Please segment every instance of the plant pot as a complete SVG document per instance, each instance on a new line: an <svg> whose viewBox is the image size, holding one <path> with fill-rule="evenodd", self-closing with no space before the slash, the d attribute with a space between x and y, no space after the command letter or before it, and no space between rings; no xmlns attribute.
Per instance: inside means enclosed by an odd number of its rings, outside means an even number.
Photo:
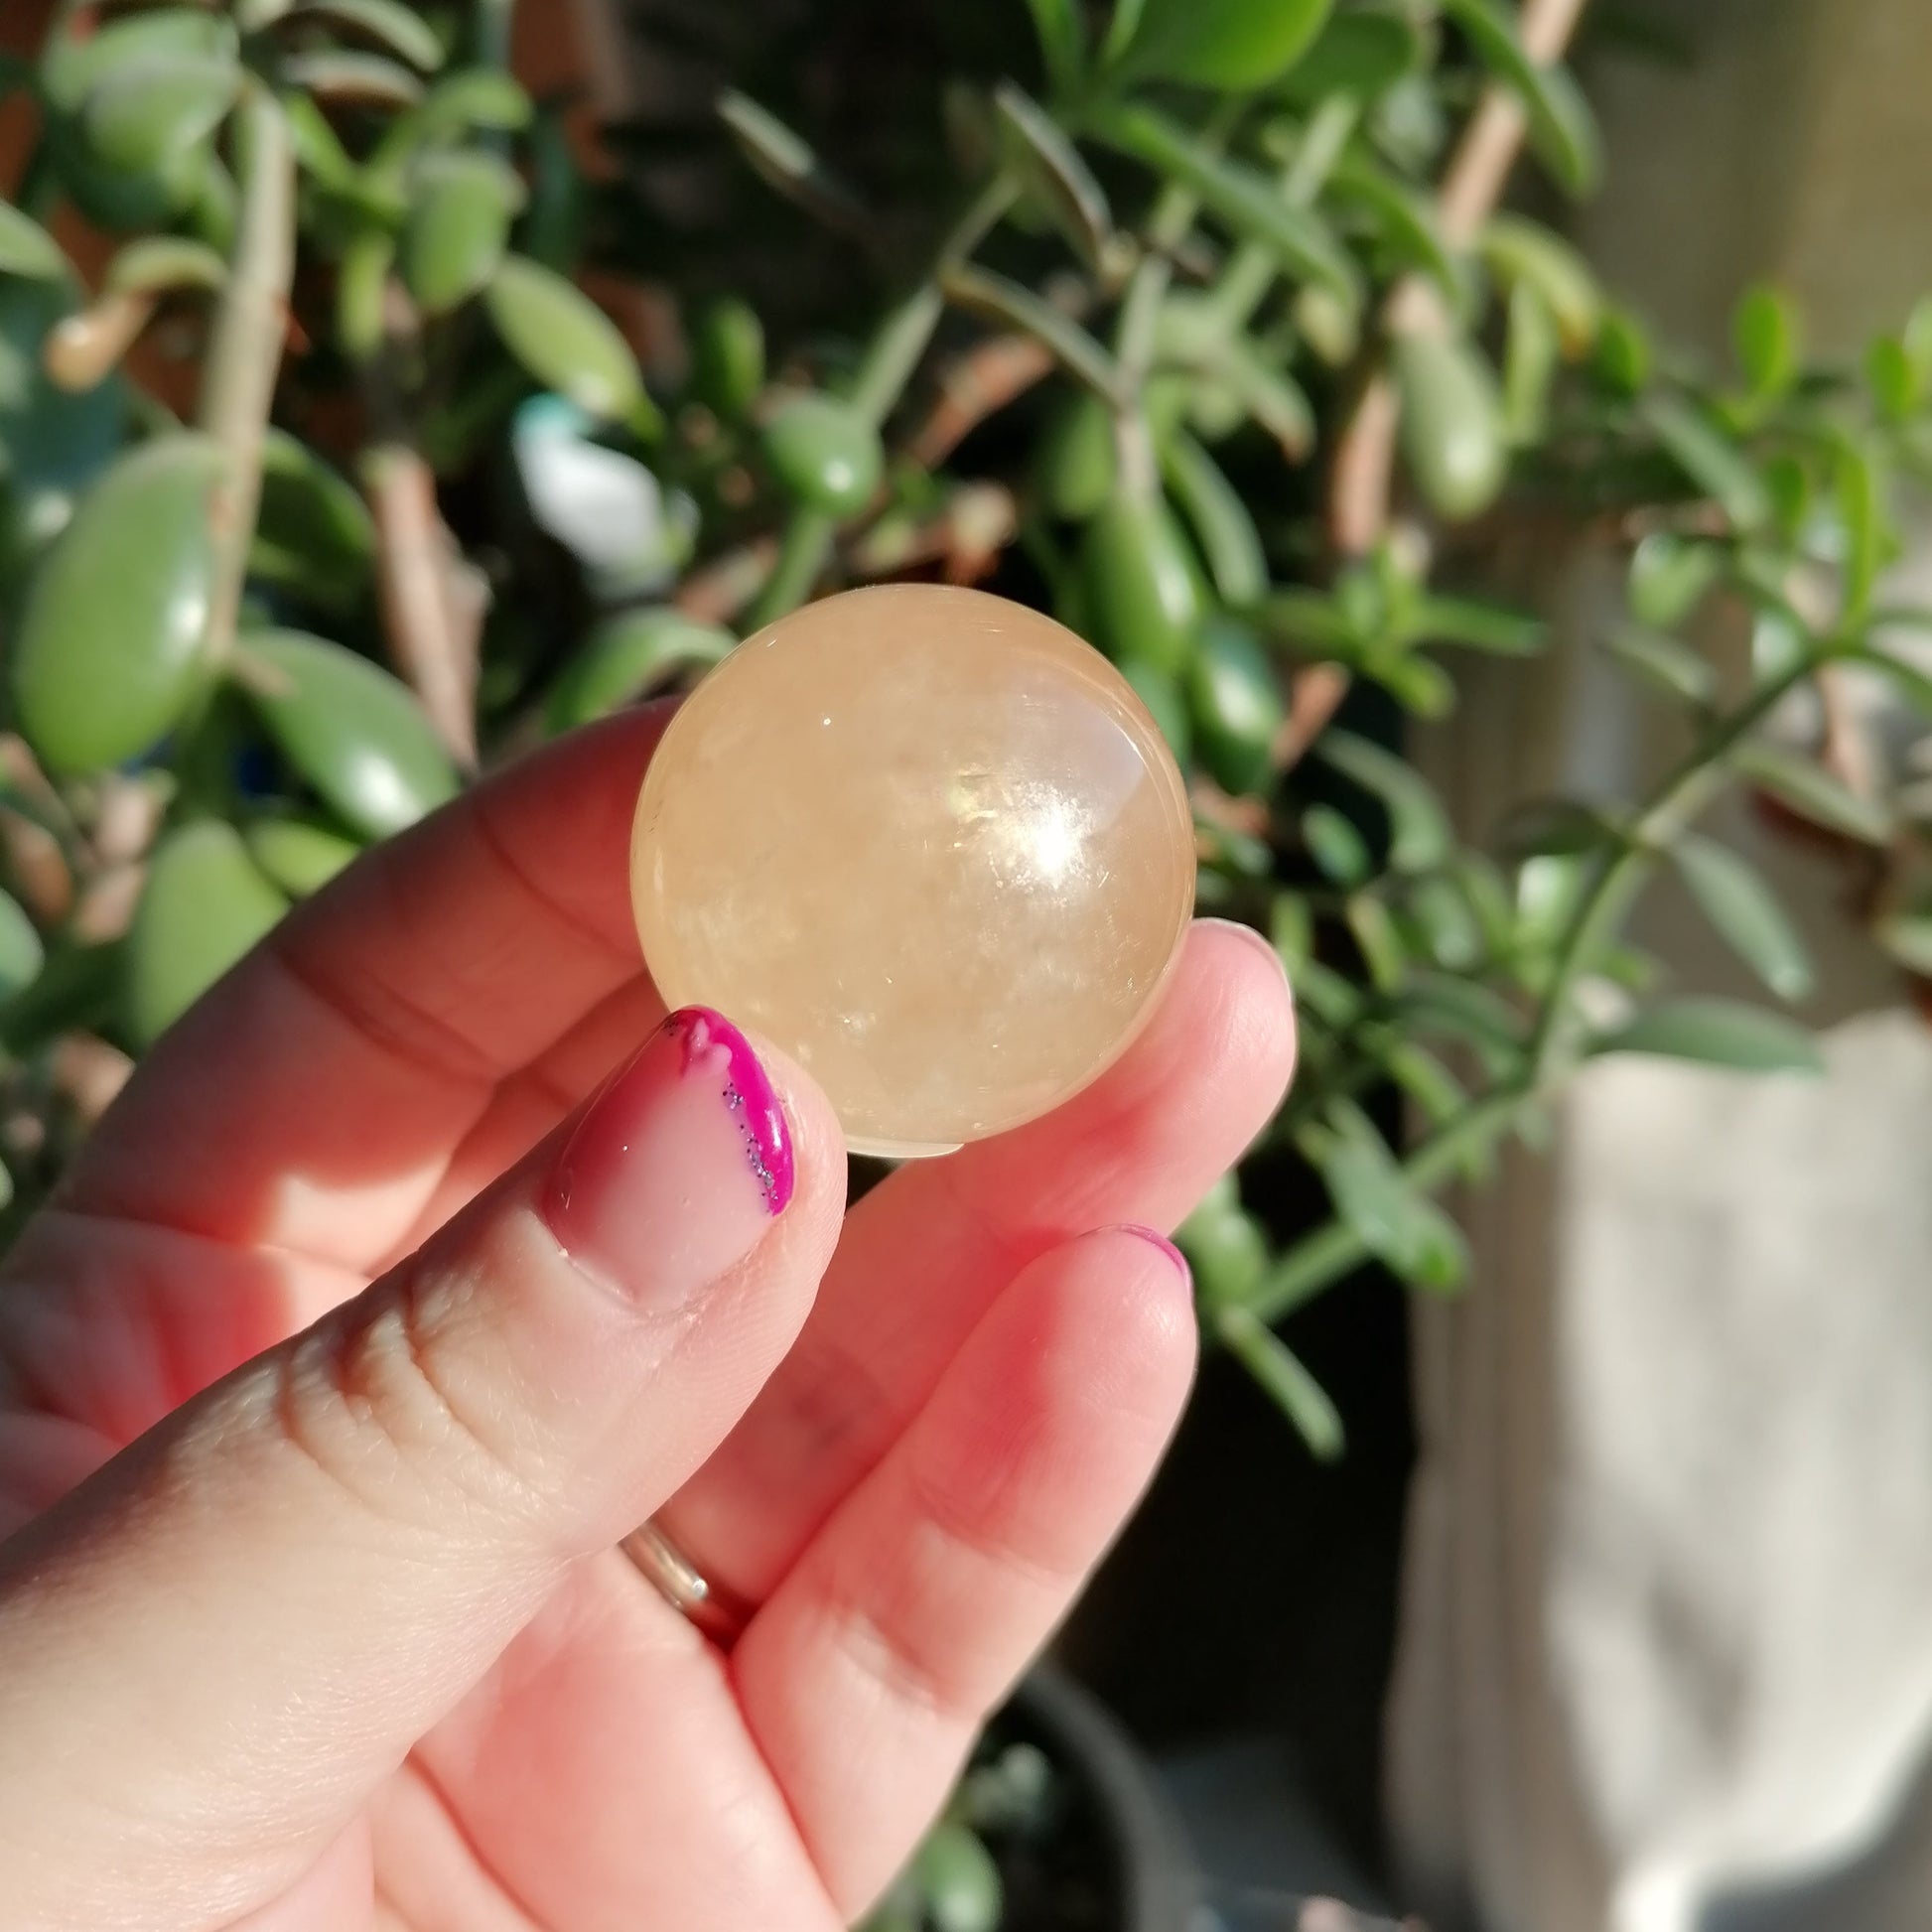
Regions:
<svg viewBox="0 0 1932 1932"><path fill-rule="evenodd" d="M1041 1665L1023 1684L998 1725L1002 1737L1035 1744L1058 1769L1067 1788L1067 1808L1060 1837L1076 1833L1097 1868L1075 1880L1093 1907L1091 1924L1108 1932L1195 1932L1206 1889L1186 1834L1148 1757L1097 1700L1057 1669ZM1019 1873L1009 1879L1016 1914L1029 1911L1028 1887ZM1016 1916L1002 1932L1035 1932L1026 1919ZM1038 1919L1038 1932L1046 1932L1047 1920Z"/></svg>
<svg viewBox="0 0 1932 1932"><path fill-rule="evenodd" d="M1330 1887L1359 1898L1366 1888L1328 1844L1304 1797L1280 1777L1273 1753L1254 1744L1208 1749L1176 1764L1179 1782L1173 1786L1104 1705L1061 1670L1043 1665L1026 1680L992 1728L999 1745L1031 1744L1052 1764L1058 1791L1051 1828L1043 1838L989 1841L1000 1863L1008 1908L999 1932L1399 1932L1393 1920L1363 1914L1324 1892ZM1260 1863L1237 1841L1255 1836L1258 1820L1273 1849ZM1188 1810L1175 1801L1182 1789L1194 1794ZM1195 1840L1186 1817L1198 1820L1205 1837Z"/></svg>

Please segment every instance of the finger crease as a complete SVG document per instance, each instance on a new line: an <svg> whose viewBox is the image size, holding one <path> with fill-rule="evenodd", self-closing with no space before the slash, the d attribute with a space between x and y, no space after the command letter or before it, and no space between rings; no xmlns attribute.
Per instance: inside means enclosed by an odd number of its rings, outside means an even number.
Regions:
<svg viewBox="0 0 1932 1932"><path fill-rule="evenodd" d="M529 1932L553 1932L548 1922L535 1912L492 1862L438 1779L420 1757L412 1756L402 1767L404 1774L416 1777L443 1814L460 1847L469 1858L483 1880L494 1891L507 1911Z"/></svg>
<svg viewBox="0 0 1932 1932"><path fill-rule="evenodd" d="M266 955L299 988L349 1029L414 1071L437 1082L472 1089L493 1090L508 1069L437 1015L388 988L380 1001L363 992L351 993L346 985L313 968L294 945L280 943L273 934L266 945Z"/></svg>
<svg viewBox="0 0 1932 1932"><path fill-rule="evenodd" d="M956 1493L914 1456L908 1455L904 1475L917 1516L945 1542L976 1564L1047 1592L1063 1589L1068 1580L1054 1565L1030 1556L1015 1540L988 1532L985 1512L962 1504Z"/></svg>
<svg viewBox="0 0 1932 1932"><path fill-rule="evenodd" d="M489 812L480 806L474 821L479 841L507 878L537 904L539 908L585 947L622 967L627 975L637 970L637 955L592 925L582 913L569 906L524 866L497 829Z"/></svg>

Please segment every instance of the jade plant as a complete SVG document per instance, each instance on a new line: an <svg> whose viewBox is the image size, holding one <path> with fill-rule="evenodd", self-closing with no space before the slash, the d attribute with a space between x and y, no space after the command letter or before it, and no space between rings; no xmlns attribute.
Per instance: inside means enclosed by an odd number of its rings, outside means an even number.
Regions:
<svg viewBox="0 0 1932 1932"><path fill-rule="evenodd" d="M296 899L517 748L693 677L746 632L831 587L909 575L982 583L1044 607L1116 658L1191 776L1203 905L1269 933L1300 989L1303 1070L1266 1143L1317 1174L1327 1209L1299 1231L1265 1227L1232 1176L1186 1225L1205 1334L1238 1355L1320 1454L1339 1450L1343 1425L1275 1324L1369 1262L1432 1294L1459 1287L1468 1257L1436 1192L1541 1126L1553 1094L1593 1055L1645 1051L1769 1072L1815 1066L1812 1039L1776 1007L1678 997L1625 934L1645 883L1672 869L1776 1003L1806 996L1806 950L1760 874L1698 822L1729 785L1844 855L1856 914L1909 972L1932 972L1914 774L1860 726L1875 704L1932 711L1909 637L1932 618L1880 602L1901 481L1932 473L1932 310L1910 316L1852 371L1815 366L1789 302L1761 288L1738 305L1732 358L1715 368L1656 345L1550 222L1503 204L1512 182L1541 209L1595 186L1599 142L1566 57L1582 0L1038 0L926 12L944 59L866 141L844 139L743 18L685 24L729 67L702 122L608 129L624 171L590 173L571 101L533 100L508 68L509 1L247 0L205 6L60 3L36 59L0 67L0 86L30 98L37 136L0 220L0 612L10 717L0 756L0 1142L15 1219L30 1209L141 1049ZM1403 720L1450 714L1463 652L1533 654L1548 625L1497 593L1497 535L1525 513L1623 559L1626 605L1589 637L1674 720L1681 758L1645 798L1539 801L1498 826L1456 827L1404 750ZM730 222L658 192L662 155L740 169ZM932 1852L969 1897L974 1838L964 1811Z"/></svg>

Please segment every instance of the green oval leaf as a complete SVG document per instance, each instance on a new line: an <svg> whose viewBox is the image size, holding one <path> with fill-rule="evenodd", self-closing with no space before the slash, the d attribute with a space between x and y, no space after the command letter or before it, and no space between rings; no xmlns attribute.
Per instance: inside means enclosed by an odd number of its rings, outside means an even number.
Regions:
<svg viewBox="0 0 1932 1932"><path fill-rule="evenodd" d="M1190 762L1192 754L1192 730L1186 698L1176 677L1142 660L1135 660L1121 665L1122 675L1148 710L1178 763L1184 767Z"/></svg>
<svg viewBox="0 0 1932 1932"><path fill-rule="evenodd" d="M864 507L877 489L884 467L884 449L876 426L850 403L828 394L806 393L784 402L762 428L761 441L766 459L782 486L802 502L833 515L847 515Z"/></svg>
<svg viewBox="0 0 1932 1932"><path fill-rule="evenodd" d="M42 758L58 771L81 772L114 765L144 751L178 723L201 685L215 559L209 525L213 494L225 468L221 450L206 436L175 434L156 439L119 460L92 489L33 580L13 655L14 694L23 729Z"/></svg>
<svg viewBox="0 0 1932 1932"><path fill-rule="evenodd" d="M345 824L373 839L397 832L455 795L459 785L454 767L408 687L373 663L339 645L295 630L252 632L240 644L246 694L284 757Z"/></svg>
<svg viewBox="0 0 1932 1932"><path fill-rule="evenodd" d="M80 944L59 940L49 951L45 967L0 1010L0 1036L12 1052L23 1057L49 1044L63 1034L77 1030L98 1031L114 1025L122 999L122 950L120 944Z"/></svg>
<svg viewBox="0 0 1932 1932"><path fill-rule="evenodd" d="M1842 566L1842 621L1849 625L1860 623L1866 612L1879 574L1897 551L1890 517L1884 457L1874 438L1862 438L1846 433L1836 439L1833 467L1834 495L1844 539Z"/></svg>
<svg viewBox="0 0 1932 1932"><path fill-rule="evenodd" d="M1237 336L1223 340L1198 365L1207 381L1190 395L1189 418L1199 424L1206 413L1201 406L1203 386L1226 396L1233 406L1233 419L1218 425L1221 433L1232 434L1247 417L1272 437L1290 463L1302 463L1312 451L1315 434L1313 409L1309 397L1291 375L1266 358L1247 338ZM1211 421L1203 433L1215 433Z"/></svg>
<svg viewBox="0 0 1932 1932"><path fill-rule="evenodd" d="M1793 1003L1809 996L1815 980L1807 950L1762 877L1736 853L1713 841L1689 834L1673 845L1672 856L1685 882L1716 930L1773 993Z"/></svg>
<svg viewBox="0 0 1932 1932"><path fill-rule="evenodd" d="M926 1923L931 1932L998 1932L1003 1912L1003 1889L998 1866L978 1837L962 1825L943 1821L931 1829L913 1860L912 1883L924 1902Z"/></svg>
<svg viewBox="0 0 1932 1932"><path fill-rule="evenodd" d="M41 88L50 106L64 115L77 112L94 84L108 75L154 57L180 56L235 62L238 52L238 38L232 21L224 14L199 7L162 7L144 11L99 24L86 9L64 10L62 25L46 42L40 66Z"/></svg>
<svg viewBox="0 0 1932 1932"><path fill-rule="evenodd" d="M1251 631L1225 615L1215 614L1203 621L1187 680L1195 749L1217 784L1232 794L1248 793L1262 785L1270 772L1270 751L1286 715L1276 668Z"/></svg>
<svg viewBox="0 0 1932 1932"><path fill-rule="evenodd" d="M1722 428L1685 396L1659 394L1645 398L1641 410L1661 445L1697 488L1717 502L1739 532L1754 532L1770 521L1774 509L1767 490L1753 464Z"/></svg>
<svg viewBox="0 0 1932 1932"><path fill-rule="evenodd" d="M1085 36L1078 0L1028 0L1048 80L1056 92L1069 92L1076 86L1084 64Z"/></svg>
<svg viewBox="0 0 1932 1932"><path fill-rule="evenodd" d="M32 279L65 282L70 272L63 249L39 223L10 204L0 201L0 274Z"/></svg>
<svg viewBox="0 0 1932 1932"><path fill-rule="evenodd" d="M1424 596L1417 599L1404 629L1412 638L1430 643L1454 645L1500 655L1521 656L1538 652L1548 640L1548 626L1542 620L1502 606L1467 599L1442 596Z"/></svg>
<svg viewBox="0 0 1932 1932"><path fill-rule="evenodd" d="M1243 1306L1228 1306L1215 1311L1213 1334L1243 1366L1301 1436L1310 1452L1320 1461L1335 1461L1344 1451L1346 1435L1338 1410L1305 1365L1254 1311Z"/></svg>
<svg viewBox="0 0 1932 1932"><path fill-rule="evenodd" d="M743 417L761 392L765 377L765 345L762 325L755 309L741 298L723 296L707 305L694 330L692 383L694 394L722 418L733 422Z"/></svg>
<svg viewBox="0 0 1932 1932"><path fill-rule="evenodd" d="M1605 310L1600 319L1592 366L1597 377L1614 392L1627 397L1638 395L1650 379L1656 356L1644 327L1630 313L1613 308Z"/></svg>
<svg viewBox="0 0 1932 1932"><path fill-rule="evenodd" d="M186 207L190 178L184 165L205 150L235 98L240 72L233 61L213 56L159 54L109 69L89 94L81 112L81 128L95 159L106 168L132 175L165 177L172 206Z"/></svg>
<svg viewBox="0 0 1932 1932"><path fill-rule="evenodd" d="M732 634L715 625L703 623L670 607L629 612L601 623L552 685L545 708L546 728L557 735L611 714L677 669L718 662L734 645Z"/></svg>
<svg viewBox="0 0 1932 1932"><path fill-rule="evenodd" d="M225 259L207 244L185 236L153 235L133 239L117 251L103 275L103 291L112 294L159 294L184 289L217 292L226 284L228 271Z"/></svg>
<svg viewBox="0 0 1932 1932"><path fill-rule="evenodd" d="M939 284L949 302L1031 337L1047 349L1067 372L1100 395L1112 398L1119 392L1119 374L1113 359L1097 341L1068 316L1019 282L994 272L957 264L942 271Z"/></svg>
<svg viewBox="0 0 1932 1932"><path fill-rule="evenodd" d="M425 315L441 316L483 290L502 262L512 219L524 200L520 177L500 158L473 149L427 156L413 174L410 207L400 243L399 258L404 281Z"/></svg>
<svg viewBox="0 0 1932 1932"><path fill-rule="evenodd" d="M1244 1302L1257 1287L1269 1260L1268 1243L1259 1225L1241 1206L1231 1175L1200 1204L1175 1233L1175 1240L1190 1264L1199 1298L1205 1307L1217 1307Z"/></svg>
<svg viewBox="0 0 1932 1932"><path fill-rule="evenodd" d="M268 880L292 898L304 898L325 886L359 855L361 848L338 832L302 819L276 818L257 821L248 827L244 838L250 856Z"/></svg>
<svg viewBox="0 0 1932 1932"><path fill-rule="evenodd" d="M1422 872L1443 864L1455 844L1446 813L1433 788L1407 760L1368 740L1331 728L1316 741L1315 752L1321 759L1373 795L1388 813L1390 829L1389 864L1398 872Z"/></svg>
<svg viewBox="0 0 1932 1932"><path fill-rule="evenodd" d="M1405 906L1431 958L1448 972L1474 971L1483 960L1484 938L1477 916L1464 893L1449 878L1438 876L1419 881L1409 896ZM1391 1072L1432 1112L1436 1111L1432 1090L1440 1098L1439 1064L1426 1055L1405 1073L1398 1064L1405 1050L1400 1045L1391 1045L1386 1060Z"/></svg>
<svg viewBox="0 0 1932 1932"><path fill-rule="evenodd" d="M1909 972L1922 979L1932 979L1932 914L1923 909L1908 909L1885 916L1872 928L1873 936L1884 951Z"/></svg>
<svg viewBox="0 0 1932 1932"><path fill-rule="evenodd" d="M1522 44L1513 18L1494 0L1443 0L1443 11L1461 29L1480 60L1521 96L1529 115L1532 145L1545 166L1572 195L1588 194L1601 178L1601 147L1593 116L1569 70L1559 64L1537 64Z"/></svg>
<svg viewBox="0 0 1932 1932"><path fill-rule="evenodd" d="M1146 0L1113 0L1106 35L1101 48L1101 62L1103 66L1113 66L1131 45L1139 28Z"/></svg>
<svg viewBox="0 0 1932 1932"><path fill-rule="evenodd" d="M345 354L355 363L368 363L380 349L385 334L385 291L396 253L394 238L385 230L372 227L357 233L345 248L338 272L336 320L338 338Z"/></svg>
<svg viewBox="0 0 1932 1932"><path fill-rule="evenodd" d="M1870 344L1863 364L1864 378L1881 415L1889 422L1907 420L1922 404L1926 372L1915 363L1900 341L1892 337L1879 337Z"/></svg>
<svg viewBox="0 0 1932 1932"><path fill-rule="evenodd" d="M646 393L633 354L616 325L569 280L529 259L512 254L501 259L488 285L487 305L494 326L506 348L535 379L598 418L627 423L638 435L652 439L662 431L661 419Z"/></svg>
<svg viewBox="0 0 1932 1932"><path fill-rule="evenodd" d="M1629 567L1628 594L1631 611L1641 622L1664 630L1676 627L1689 618L1724 572L1724 552L1717 545L1687 539L1665 530L1645 536L1633 551Z"/></svg>
<svg viewBox="0 0 1932 1932"><path fill-rule="evenodd" d="M373 109L406 109L421 103L425 93L420 79L410 68L383 55L364 51L334 49L288 55L281 64L281 75L286 83L315 97L346 107Z"/></svg>
<svg viewBox="0 0 1932 1932"><path fill-rule="evenodd" d="M11 895L0 891L0 1001L10 1001L38 978L46 961L45 946L38 930L30 916Z"/></svg>
<svg viewBox="0 0 1932 1932"><path fill-rule="evenodd" d="M1329 1109L1328 1120L1334 1132L1318 1158L1322 1175L1341 1217L1367 1249L1409 1283L1436 1292L1448 1292L1459 1287L1467 1272L1467 1246L1452 1220L1408 1178L1367 1117L1350 1102L1336 1102Z"/></svg>
<svg viewBox="0 0 1932 1932"><path fill-rule="evenodd" d="M520 132L530 124L535 110L528 94L506 71L481 67L451 71L435 81L416 103L397 114L377 144L366 170L378 197L398 196L410 162L423 150L482 132L500 134Z"/></svg>
<svg viewBox="0 0 1932 1932"><path fill-rule="evenodd" d="M1123 75L1182 81L1218 89L1244 91L1269 84L1287 72L1315 40L1330 13L1331 0L1145 0L1135 31L1119 66Z"/></svg>
<svg viewBox="0 0 1932 1932"><path fill-rule="evenodd" d="M1101 397L1085 389L1065 395L1055 406L1035 449L1034 480L1049 515L1071 521L1084 521L1093 515L1115 490L1118 467L1113 411Z"/></svg>
<svg viewBox="0 0 1932 1932"><path fill-rule="evenodd" d="M1606 651L1647 685L1672 700L1698 708L1707 708L1717 699L1717 675L1710 661L1697 649L1673 635L1638 625L1623 625L1603 639Z"/></svg>
<svg viewBox="0 0 1932 1932"><path fill-rule="evenodd" d="M297 438L271 427L263 436L261 499L250 557L250 574L291 589L328 609L352 609L367 594L378 544L373 520L359 491L343 476Z"/></svg>
<svg viewBox="0 0 1932 1932"><path fill-rule="evenodd" d="M1790 299L1771 287L1759 285L1746 292L1737 305L1732 318L1732 341L1739 367L1753 398L1760 402L1773 400L1787 392L1798 374L1799 344L1797 315Z"/></svg>
<svg viewBox="0 0 1932 1932"><path fill-rule="evenodd" d="M1454 520L1475 516L1495 501L1507 475L1508 453L1503 434L1502 403L1493 372L1474 347L1462 340L1430 336L1401 337L1395 345L1395 365L1402 401L1401 440L1407 465L1426 501L1440 514Z"/></svg>
<svg viewBox="0 0 1932 1932"><path fill-rule="evenodd" d="M1505 287L1528 286L1540 296L1556 322L1564 354L1574 360L1587 353L1596 341L1602 315L1602 294L1592 270L1577 250L1547 227L1521 216L1506 213L1491 216L1478 235L1477 247L1487 267Z"/></svg>
<svg viewBox="0 0 1932 1932"><path fill-rule="evenodd" d="M1504 430L1512 449L1533 448L1544 440L1548 425L1550 397L1557 378L1562 351L1558 325L1543 297L1525 283L1510 288L1506 304L1506 334L1502 372Z"/></svg>
<svg viewBox="0 0 1932 1932"><path fill-rule="evenodd" d="M227 823L201 820L165 835L151 856L147 878L124 948L122 993L126 1027L136 1046L147 1046L280 920L288 903L254 865L239 835Z"/></svg>
<svg viewBox="0 0 1932 1932"><path fill-rule="evenodd" d="M1286 201L1264 176L1211 150L1184 129L1147 105L1098 109L1091 118L1097 138L1138 158L1190 191L1236 234L1263 244L1294 273L1323 288L1352 313L1360 311L1363 295L1362 278L1353 258L1318 216Z"/></svg>
<svg viewBox="0 0 1932 1932"><path fill-rule="evenodd" d="M994 89L993 102L1004 135L1007 157L1079 254L1091 264L1100 264L1113 232L1112 214L1103 189L1076 148L1053 119L1013 82L1004 80Z"/></svg>
<svg viewBox="0 0 1932 1932"><path fill-rule="evenodd" d="M1882 803L1856 793L1808 759L1768 744L1748 741L1731 754L1730 763L1742 774L1802 818L1863 843L1884 845L1892 832L1890 813Z"/></svg>
<svg viewBox="0 0 1932 1932"><path fill-rule="evenodd" d="M444 66L445 50L433 29L414 8L396 0L303 0L285 17L291 20L318 19L367 40L427 74Z"/></svg>
<svg viewBox="0 0 1932 1932"><path fill-rule="evenodd" d="M1512 808L1503 819L1498 841L1501 850L1512 859L1589 854L1621 842L1623 835L1616 822L1600 808L1576 799L1558 797L1528 799Z"/></svg>
<svg viewBox="0 0 1932 1932"><path fill-rule="evenodd" d="M1356 207L1371 222L1376 238L1394 259L1419 269L1436 283L1454 315L1467 316L1469 293L1463 266L1442 235L1433 207L1404 182L1360 154L1344 154L1329 172L1328 191L1333 199Z"/></svg>
<svg viewBox="0 0 1932 1932"><path fill-rule="evenodd" d="M1315 803L1303 814L1301 831L1311 856L1322 874L1344 888L1363 884L1373 872L1373 860L1365 840L1351 821L1332 806Z"/></svg>
<svg viewBox="0 0 1932 1932"><path fill-rule="evenodd" d="M13 576L66 527L76 495L103 471L121 448L127 401L125 385L116 374L77 395L52 383L42 355L48 334L67 314L71 303L66 285L0 277L0 575Z"/></svg>
<svg viewBox="0 0 1932 1932"><path fill-rule="evenodd" d="M1288 98L1305 107L1315 107L1337 94L1368 103L1422 68L1428 54L1423 35L1412 21L1399 13L1361 10L1333 12L1311 47L1285 76L1281 85Z"/></svg>
<svg viewBox="0 0 1932 1932"><path fill-rule="evenodd" d="M1081 572L1096 642L1121 664L1145 662L1173 677L1180 677L1189 662L1203 606L1199 575L1184 533L1165 500L1121 489L1106 503L1081 534Z"/></svg>
<svg viewBox="0 0 1932 1932"><path fill-rule="evenodd" d="M1639 1052L1753 1072L1822 1073L1825 1066L1816 1041L1808 1031L1781 1016L1738 1003L1715 999L1689 998L1653 1006L1622 1028L1594 1038L1590 1050L1595 1053Z"/></svg>
<svg viewBox="0 0 1932 1932"><path fill-rule="evenodd" d="M829 168L805 140L759 103L735 90L728 90L719 98L718 114L756 172L777 192L828 224L854 232L864 232L870 223L866 208L848 185Z"/></svg>
<svg viewBox="0 0 1932 1932"><path fill-rule="evenodd" d="M1880 643L1868 641L1847 647L1844 654L1852 660L1867 666L1877 672L1890 684L1897 696L1925 717L1932 717L1932 675L1918 664L1902 657ZM1913 627L1911 615L1887 610L1872 614L1871 630L1874 636L1892 625L1903 622Z"/></svg>
<svg viewBox="0 0 1932 1932"><path fill-rule="evenodd" d="M1161 446L1161 465L1164 482L1191 528L1216 593L1225 605L1243 609L1262 600L1269 587L1267 563L1259 532L1243 498L1209 455L1193 438L1176 432Z"/></svg>

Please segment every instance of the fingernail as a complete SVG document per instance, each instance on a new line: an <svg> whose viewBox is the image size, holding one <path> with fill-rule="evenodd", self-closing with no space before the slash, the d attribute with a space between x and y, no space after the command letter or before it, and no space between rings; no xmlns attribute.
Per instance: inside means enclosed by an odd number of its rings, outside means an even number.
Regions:
<svg viewBox="0 0 1932 1932"><path fill-rule="evenodd" d="M545 1203L546 1218L561 1245L581 1264L632 1299L659 1311L678 1308L745 1257L793 1195L794 1168L789 1131L778 1095L741 1032L708 1008L687 1008L674 1014L591 1104L560 1154Z"/></svg>
<svg viewBox="0 0 1932 1932"><path fill-rule="evenodd" d="M1267 957L1286 983L1289 979L1287 965L1280 952L1265 935L1253 927L1242 922L1215 916L1198 918L1194 923L1199 926L1213 928L1233 933L1254 949Z"/></svg>
<svg viewBox="0 0 1932 1932"><path fill-rule="evenodd" d="M1150 1227L1134 1223L1120 1223L1113 1231L1132 1235L1156 1247L1167 1257L1191 1292L1192 1283L1191 1270L1185 1257L1173 1242Z"/></svg>

